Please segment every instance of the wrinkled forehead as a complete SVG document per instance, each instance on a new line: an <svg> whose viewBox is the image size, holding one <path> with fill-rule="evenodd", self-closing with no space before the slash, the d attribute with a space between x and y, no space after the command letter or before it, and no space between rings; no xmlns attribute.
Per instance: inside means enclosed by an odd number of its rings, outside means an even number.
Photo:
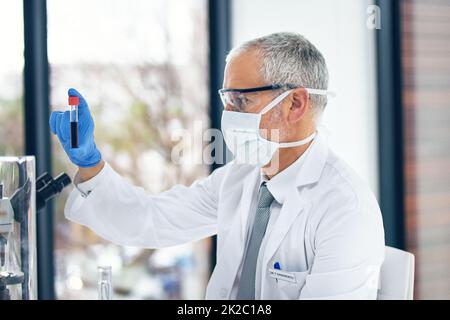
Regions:
<svg viewBox="0 0 450 320"><path fill-rule="evenodd" d="M223 86L223 88L230 89L238 89L251 88L265 85L266 84L260 72L262 60L261 59L255 50L250 49L245 51L236 53L231 56L225 67Z"/></svg>

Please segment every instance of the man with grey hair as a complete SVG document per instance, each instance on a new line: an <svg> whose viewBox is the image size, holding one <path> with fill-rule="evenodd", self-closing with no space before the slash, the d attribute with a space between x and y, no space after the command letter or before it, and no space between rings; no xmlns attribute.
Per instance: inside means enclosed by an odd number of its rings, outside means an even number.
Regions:
<svg viewBox="0 0 450 320"><path fill-rule="evenodd" d="M380 268L384 258L384 233L380 209L370 189L352 170L329 149L324 138L317 128L317 122L327 103L328 72L324 58L317 48L301 35L294 33L275 33L249 41L231 51L227 58L223 88L219 92L223 103L222 130L227 146L234 156L234 160L188 187L178 185L159 195L149 195L120 176L101 157L93 139L93 122L86 102L77 91L70 89L69 95L79 96L81 112L79 123L81 134L78 149L68 148L68 115L53 113L50 119L51 131L57 135L71 160L79 169L74 182L76 186L66 204L65 213L67 218L87 226L103 237L118 244L151 248L162 248L217 235L217 263L208 285L206 297L212 299L376 299Z"/></svg>

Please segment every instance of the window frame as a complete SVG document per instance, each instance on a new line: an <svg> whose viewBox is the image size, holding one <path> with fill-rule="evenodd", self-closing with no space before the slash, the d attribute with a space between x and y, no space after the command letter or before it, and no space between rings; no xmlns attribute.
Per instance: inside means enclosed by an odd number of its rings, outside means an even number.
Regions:
<svg viewBox="0 0 450 320"><path fill-rule="evenodd" d="M401 20L400 1L378 0L376 2L380 9L382 25L377 31L377 74L378 96L378 131L379 185L380 205L383 217L386 245L405 250L406 243L405 238L405 218L404 159L403 106L402 95L403 91L402 80Z"/></svg>

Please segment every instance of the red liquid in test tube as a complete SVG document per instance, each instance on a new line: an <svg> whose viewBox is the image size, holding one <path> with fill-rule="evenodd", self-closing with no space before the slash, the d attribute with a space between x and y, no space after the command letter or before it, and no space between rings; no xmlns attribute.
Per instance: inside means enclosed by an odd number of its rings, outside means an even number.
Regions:
<svg viewBox="0 0 450 320"><path fill-rule="evenodd" d="M71 141L71 148L78 148L78 113L79 97L73 96L69 96L69 105L70 113Z"/></svg>

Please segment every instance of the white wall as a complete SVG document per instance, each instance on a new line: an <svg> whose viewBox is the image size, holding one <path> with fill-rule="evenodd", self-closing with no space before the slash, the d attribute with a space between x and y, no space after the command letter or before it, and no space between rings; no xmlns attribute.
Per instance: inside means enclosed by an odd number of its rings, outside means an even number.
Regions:
<svg viewBox="0 0 450 320"><path fill-rule="evenodd" d="M337 92L337 97L330 100L323 119L323 125L329 130L329 142L333 150L355 169L369 184L378 197L377 125L376 106L376 97L375 32L367 28L366 22L368 18L367 9L371 0L235 0L232 3L232 42L233 46L252 38L270 33L282 31L291 31L301 33L317 46L327 60L330 76L330 90Z"/></svg>

